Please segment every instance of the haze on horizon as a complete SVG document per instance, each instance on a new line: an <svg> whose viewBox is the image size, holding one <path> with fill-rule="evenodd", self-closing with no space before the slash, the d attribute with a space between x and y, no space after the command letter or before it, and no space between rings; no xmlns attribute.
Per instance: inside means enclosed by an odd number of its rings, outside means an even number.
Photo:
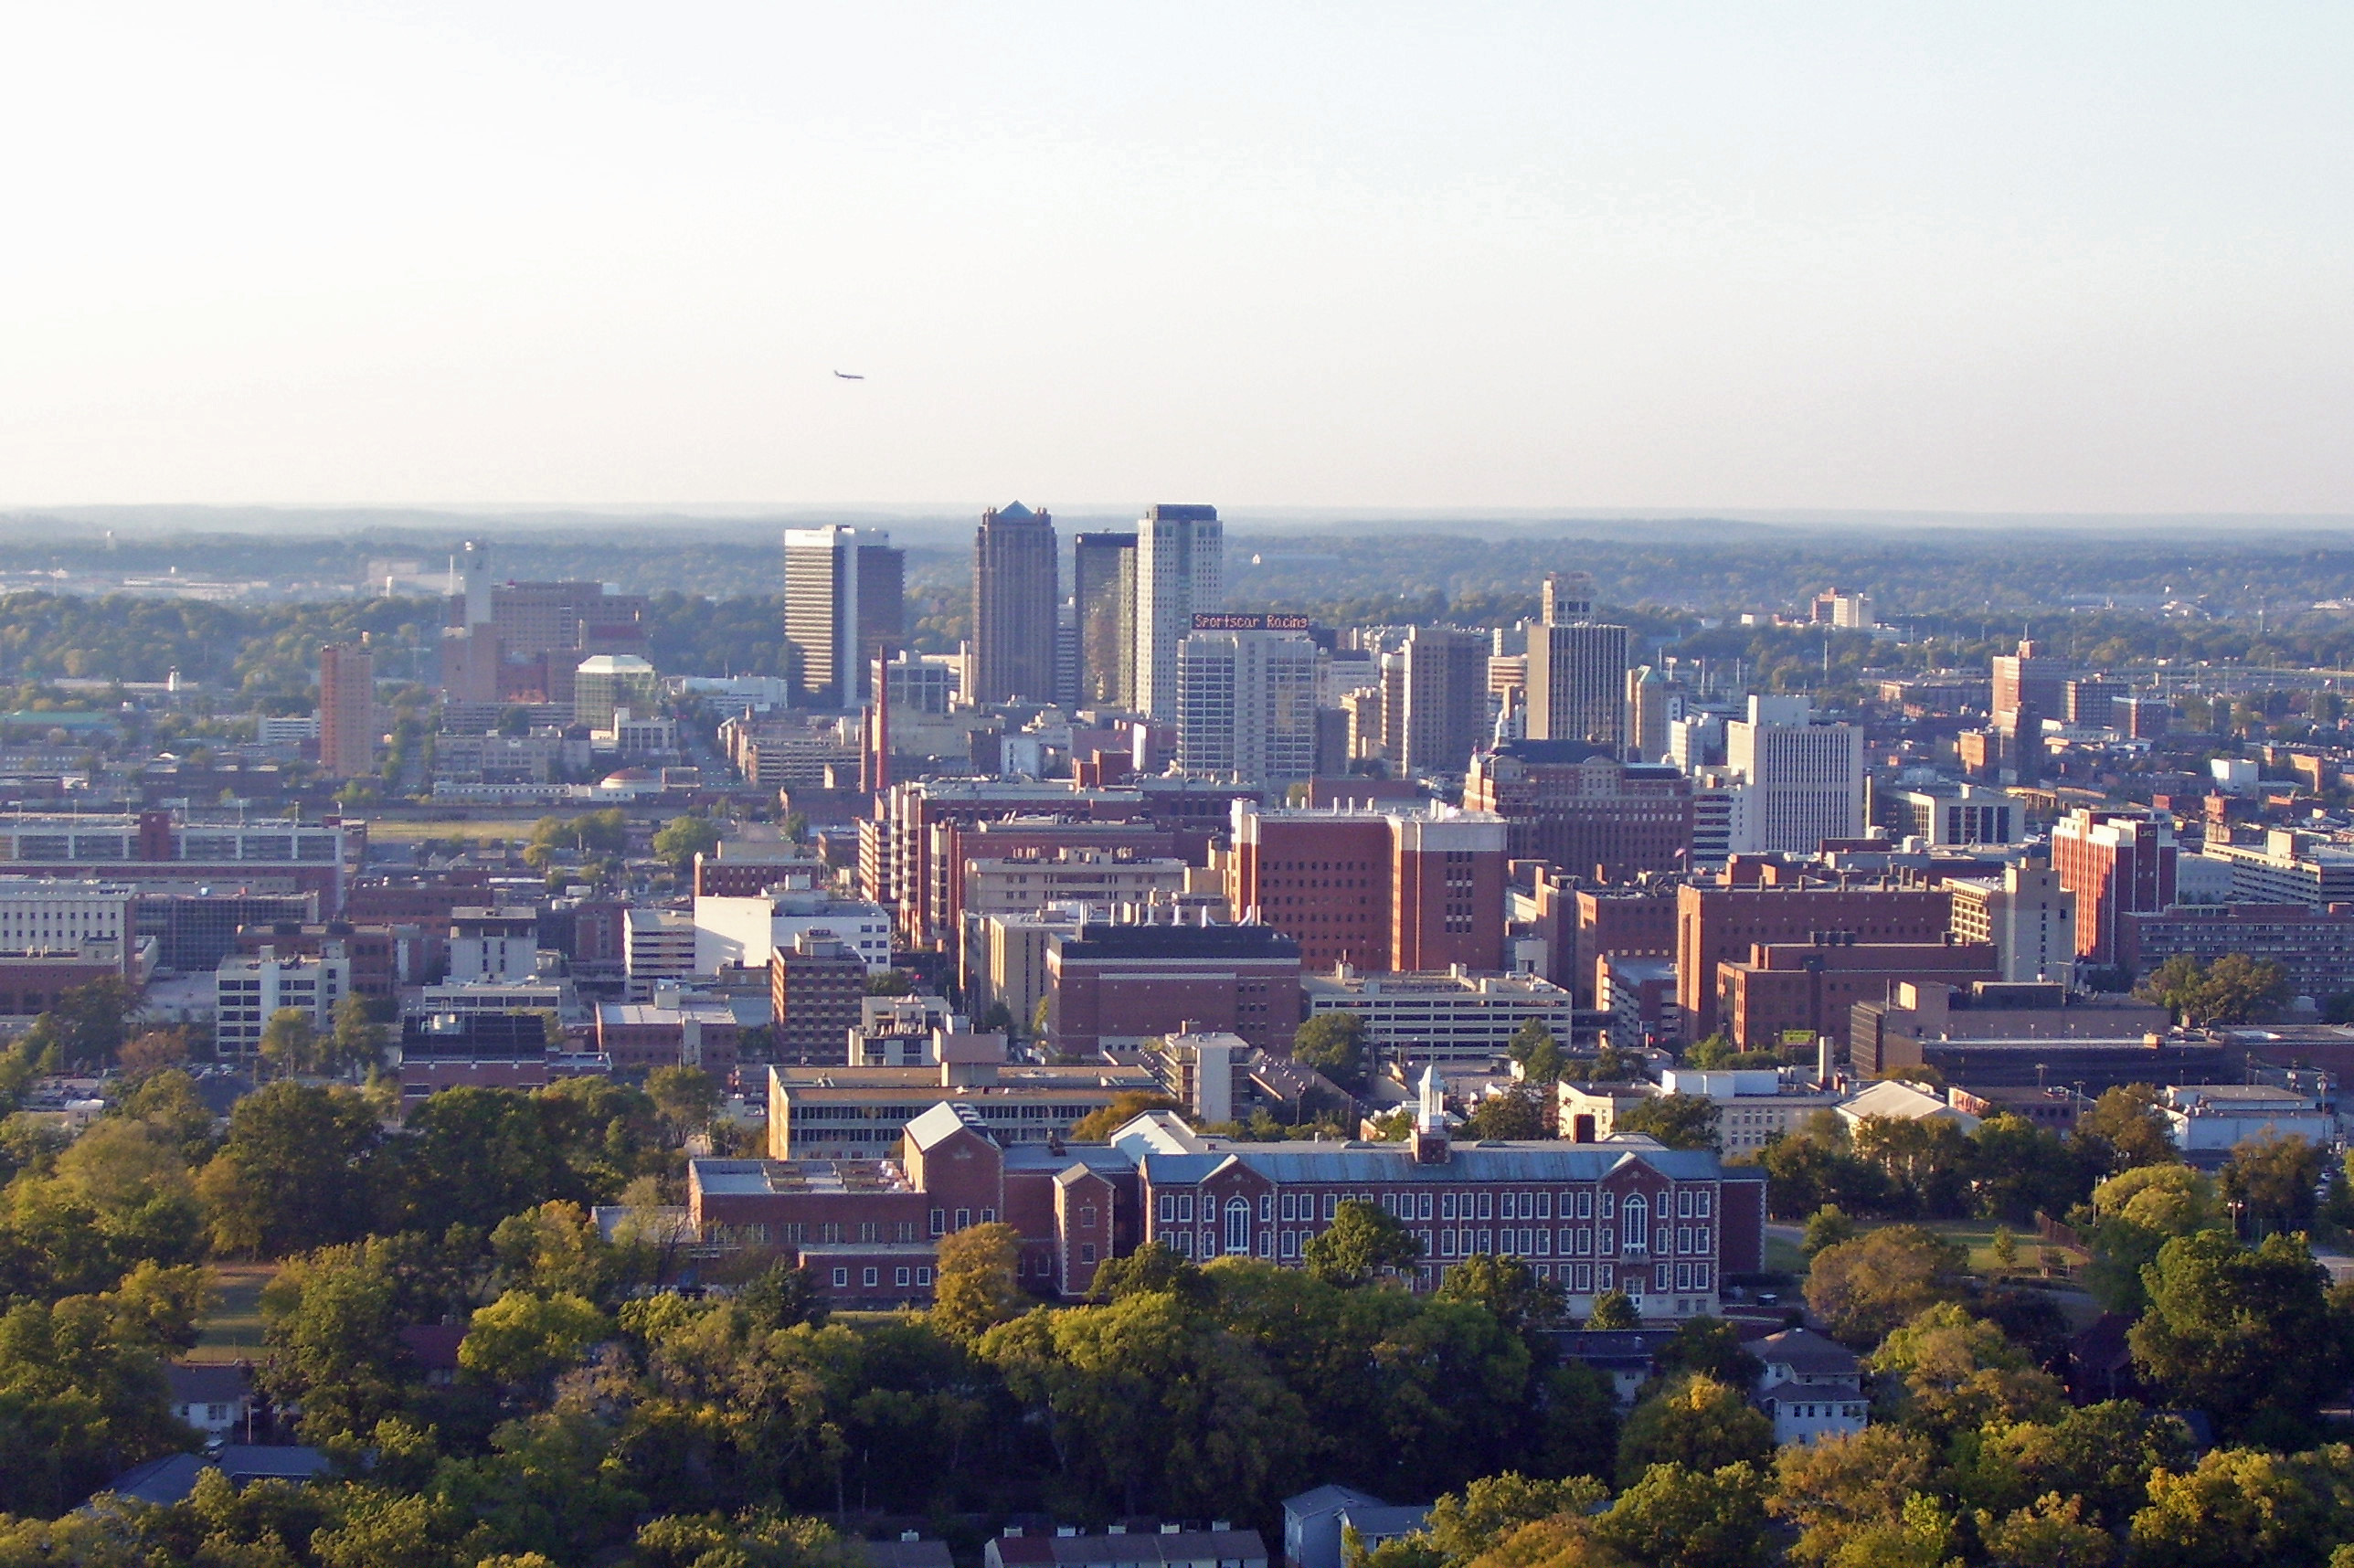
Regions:
<svg viewBox="0 0 2354 1568"><path fill-rule="evenodd" d="M0 34L0 129L16 153L0 275L0 505L197 503L605 506L1145 497L1289 507L2354 514L2351 12L2324 5L1800 6L634 6L531 4L18 7Z"/></svg>

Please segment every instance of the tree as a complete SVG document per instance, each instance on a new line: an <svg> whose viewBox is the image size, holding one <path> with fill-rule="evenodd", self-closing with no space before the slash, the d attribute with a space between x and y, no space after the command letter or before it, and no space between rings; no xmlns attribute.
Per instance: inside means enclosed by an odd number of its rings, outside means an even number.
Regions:
<svg viewBox="0 0 2354 1568"><path fill-rule="evenodd" d="M696 856L715 853L721 841L720 828L706 817L684 815L673 818L652 836L652 853L683 876L690 873Z"/></svg>
<svg viewBox="0 0 2354 1568"><path fill-rule="evenodd" d="M1166 1095L1150 1091L1128 1090L1116 1095L1112 1100L1079 1118L1068 1130L1071 1140L1080 1142L1103 1142L1121 1127L1137 1117L1155 1111L1182 1111L1181 1102Z"/></svg>
<svg viewBox="0 0 2354 1568"><path fill-rule="evenodd" d="M1640 1328L1640 1317L1634 1308L1630 1298L1623 1291L1615 1288L1601 1293L1595 1298L1593 1309L1585 1326L1587 1330L1605 1331L1632 1330Z"/></svg>
<svg viewBox="0 0 2354 1568"><path fill-rule="evenodd" d="M2350 1364L2347 1322L2326 1297L2327 1278L2301 1238L2274 1234L2252 1251L2219 1232L2204 1231L2167 1241L2143 1274L2150 1308L2127 1335L2132 1355L2142 1375L2188 1407L2207 1411L2225 1433L2238 1435L2258 1425L2295 1431L2310 1424L2323 1402L2342 1388Z"/></svg>
<svg viewBox="0 0 2354 1568"><path fill-rule="evenodd" d="M1833 1336L1856 1346L1872 1345L1931 1305L1960 1298L1967 1256L1957 1245L1919 1226L1903 1224L1885 1227L1821 1251L1811 1262L1806 1287L1807 1301Z"/></svg>
<svg viewBox="0 0 2354 1568"><path fill-rule="evenodd" d="M2114 1174L2142 1165L2178 1163L2179 1159L2168 1122L2157 1107L2158 1091L2147 1084L2120 1086L2104 1092L2080 1119L2075 1134L2102 1168Z"/></svg>
<svg viewBox="0 0 2354 1568"><path fill-rule="evenodd" d="M2049 1419L2062 1407L2062 1389L2054 1379L2036 1367L1993 1324L1971 1316L1956 1303L1941 1301L1890 1334L1867 1363L1877 1380L1902 1390L1892 1402L1901 1420L1937 1440L1995 1425Z"/></svg>
<svg viewBox="0 0 2354 1568"><path fill-rule="evenodd" d="M2134 1167L2099 1184L2091 1195L2094 1218L2088 1235L2091 1261L2086 1277L2087 1289L2107 1308L2137 1317L2147 1303L2141 1276L2168 1239L2202 1230L2229 1228L2229 1219L2214 1181L2185 1164L2158 1164Z"/></svg>
<svg viewBox="0 0 2354 1568"><path fill-rule="evenodd" d="M660 1115L682 1140L708 1128L723 1100L720 1082L698 1066L671 1065L652 1069L646 1077L645 1089Z"/></svg>
<svg viewBox="0 0 2354 1568"><path fill-rule="evenodd" d="M1305 1244L1301 1253L1309 1274L1321 1281L1349 1289L1362 1287L1386 1274L1412 1268L1421 1256L1421 1245L1403 1223L1371 1202L1353 1198L1339 1203L1333 1222Z"/></svg>
<svg viewBox="0 0 2354 1568"><path fill-rule="evenodd" d="M1988 1118L1970 1137L1972 1154L1968 1174L1978 1213L2014 1224L2031 1223L2037 1212L2062 1215L2084 1199L2095 1175L2082 1150L2019 1116L2001 1115Z"/></svg>
<svg viewBox="0 0 2354 1568"><path fill-rule="evenodd" d="M2156 1470L2147 1480L2147 1504L2133 1516L2128 1538L2134 1562L2179 1568L2227 1568L2253 1563L2319 1563L2354 1528L2347 1509L2349 1450L2340 1446L2290 1457L2253 1448L2216 1448L2200 1457L2194 1468Z"/></svg>
<svg viewBox="0 0 2354 1568"><path fill-rule="evenodd" d="M119 1052L119 1062L126 1076L138 1080L185 1063L188 1055L187 1032L183 1028L171 1028L147 1031L126 1042Z"/></svg>
<svg viewBox="0 0 2354 1568"><path fill-rule="evenodd" d="M568 1292L546 1295L516 1288L475 1311L458 1352L461 1369L471 1374L509 1387L529 1387L546 1383L557 1372L578 1361L588 1348L611 1332L611 1322L587 1299Z"/></svg>
<svg viewBox="0 0 2354 1568"><path fill-rule="evenodd" d="M1745 1461L1704 1472L1672 1464L1655 1465L1621 1495L1596 1528L1602 1540L1651 1568L1758 1568L1766 1560L1766 1478L1757 1467Z"/></svg>
<svg viewBox="0 0 2354 1568"><path fill-rule="evenodd" d="M2276 1232L2304 1232L2312 1230L2327 1160L2327 1150L2301 1137L2267 1134L2238 1145L2221 1172L2221 1192L2254 1237Z"/></svg>
<svg viewBox="0 0 2354 1568"><path fill-rule="evenodd" d="M1539 1278L1532 1266L1518 1258L1482 1254L1465 1258L1447 1271L1436 1294L1441 1299L1474 1302L1484 1307L1506 1328L1518 1331L1526 1329L1547 1329L1561 1326L1566 1319L1565 1293L1557 1280Z"/></svg>
<svg viewBox="0 0 2354 1568"><path fill-rule="evenodd" d="M1525 1082L1511 1085L1482 1098L1465 1119L1463 1131L1473 1139L1539 1140L1558 1135L1549 1113L1552 1104L1551 1094Z"/></svg>
<svg viewBox="0 0 2354 1568"><path fill-rule="evenodd" d="M385 1041L385 1028L375 1020L368 1000L355 991L339 1000L333 1012L332 1059L338 1068L367 1070L376 1067L382 1058Z"/></svg>
<svg viewBox="0 0 2354 1568"><path fill-rule="evenodd" d="M2153 971L2137 993L2170 1009L2190 1025L2221 1025L2252 1022L2270 1016L2287 1001L2291 988L2287 969L2276 961L2257 959L2247 954L2230 953L2203 965L2187 953L2169 958Z"/></svg>
<svg viewBox="0 0 2354 1568"><path fill-rule="evenodd" d="M2155 1469L2188 1469L2194 1457L2190 1432L2180 1418L2123 1400L2062 1411L2048 1421L2017 1423L1983 1431L1955 1477L1959 1498L1983 1516L2001 1518L2031 1508L2047 1493L2082 1500L2092 1521L2104 1529L2121 1530L2147 1499L2147 1481Z"/></svg>
<svg viewBox="0 0 2354 1568"><path fill-rule="evenodd" d="M1365 1022L1362 1015L1347 1012L1316 1012L1296 1029L1292 1044L1292 1058L1314 1069L1352 1095L1363 1093L1366 1079L1363 1040Z"/></svg>
<svg viewBox="0 0 2354 1568"><path fill-rule="evenodd" d="M1717 1143L1720 1107L1705 1096L1670 1094L1642 1099L1617 1115L1613 1125L1616 1131L1646 1134L1670 1150L1712 1150Z"/></svg>
<svg viewBox="0 0 2354 1568"><path fill-rule="evenodd" d="M1849 1545L1858 1535L1900 1519L1908 1498L1926 1489L1935 1467L1935 1450L1921 1434L1896 1426L1876 1425L1853 1434L1828 1434L1808 1444L1794 1444L1781 1449L1776 1457L1774 1488L1766 1504L1771 1512L1800 1531L1789 1554L1793 1563L1809 1565L1859 1560Z"/></svg>
<svg viewBox="0 0 2354 1568"><path fill-rule="evenodd" d="M70 987L57 997L56 1005L40 1018L37 1029L58 1051L60 1065L69 1070L100 1067L111 1061L130 1034L133 1024L145 1012L145 999L140 987L126 980L110 976Z"/></svg>
<svg viewBox="0 0 2354 1568"><path fill-rule="evenodd" d="M1507 1045L1510 1058L1522 1067L1524 1081L1540 1085L1550 1085L1559 1081L1564 1068L1564 1059L1558 1041L1542 1020L1532 1017L1524 1021Z"/></svg>
<svg viewBox="0 0 2354 1568"><path fill-rule="evenodd" d="M1747 1401L1745 1392L1701 1372L1677 1374L1660 1392L1641 1402L1627 1420L1620 1437L1617 1470L1622 1486L1632 1486L1655 1465L1671 1464L1707 1472L1739 1462L1761 1462L1771 1458L1775 1446L1772 1422Z"/></svg>
<svg viewBox="0 0 2354 1568"><path fill-rule="evenodd" d="M938 1247L932 1321L949 1335L969 1341L977 1340L991 1328L1020 1316L1031 1305L1019 1282L1021 1234L1001 1222L964 1228L943 1238Z"/></svg>
<svg viewBox="0 0 2354 1568"><path fill-rule="evenodd" d="M1210 1286L1200 1266L1177 1253L1163 1241L1144 1243L1125 1257L1108 1258L1100 1264L1095 1276L1090 1298L1098 1301L1117 1300L1134 1294L1166 1293L1193 1303L1206 1301Z"/></svg>
<svg viewBox="0 0 2354 1568"><path fill-rule="evenodd" d="M1678 1324L1670 1337L1654 1351L1654 1375L1664 1382L1684 1373L1702 1374L1738 1390L1750 1388L1765 1369L1759 1360L1744 1347L1737 1323L1705 1315L1687 1319Z"/></svg>
<svg viewBox="0 0 2354 1568"><path fill-rule="evenodd" d="M315 1072L322 1063L321 1041L308 1013L295 1008L281 1008L273 1012L265 1025L259 1047L261 1059L281 1076L288 1077Z"/></svg>
<svg viewBox="0 0 2354 1568"><path fill-rule="evenodd" d="M376 1118L355 1090L281 1082L267 1086L236 1103L222 1148L202 1172L197 1187L215 1249L223 1255L275 1256L347 1240L364 1234L371 1209L371 1179L382 1138Z"/></svg>
<svg viewBox="0 0 2354 1568"><path fill-rule="evenodd" d="M1808 1261L1829 1247L1854 1239L1858 1233L1856 1223L1835 1204L1827 1203L1808 1217L1801 1242L1801 1255Z"/></svg>

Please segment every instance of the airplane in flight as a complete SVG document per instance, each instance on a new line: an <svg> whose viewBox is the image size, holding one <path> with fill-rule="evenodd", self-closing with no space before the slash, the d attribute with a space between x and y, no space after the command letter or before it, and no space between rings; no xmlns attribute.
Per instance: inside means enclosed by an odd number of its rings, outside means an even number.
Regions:
<svg viewBox="0 0 2354 1568"><path fill-rule="evenodd" d="M862 380L866 377L862 374L846 373L836 370L832 373L839 378L853 380Z"/></svg>

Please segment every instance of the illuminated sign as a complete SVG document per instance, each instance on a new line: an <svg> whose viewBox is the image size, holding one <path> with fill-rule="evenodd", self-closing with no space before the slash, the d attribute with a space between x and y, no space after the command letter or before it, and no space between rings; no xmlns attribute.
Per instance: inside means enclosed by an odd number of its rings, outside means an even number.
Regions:
<svg viewBox="0 0 2354 1568"><path fill-rule="evenodd" d="M1311 629L1310 618L1303 615L1271 613L1264 614L1195 613L1192 618L1191 629L1197 631L1268 631L1306 632Z"/></svg>

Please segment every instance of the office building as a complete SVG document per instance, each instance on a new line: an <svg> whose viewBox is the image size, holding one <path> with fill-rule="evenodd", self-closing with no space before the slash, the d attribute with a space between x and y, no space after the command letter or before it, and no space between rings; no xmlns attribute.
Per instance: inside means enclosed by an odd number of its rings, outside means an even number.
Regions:
<svg viewBox="0 0 2354 1568"><path fill-rule="evenodd" d="M1877 944L1943 944L1951 924L1951 895L1943 888L1891 888L1876 885L1805 885L1775 881L1775 868L1737 861L1727 869L1734 881L1712 885L1687 885L1677 889L1677 948L1678 1002L1687 1040L1701 1041L1720 1030L1717 975L1725 962L1747 959L1753 947L1760 943L1807 944L1826 933L1850 934Z"/></svg>
<svg viewBox="0 0 2354 1568"><path fill-rule="evenodd" d="M790 945L773 948L769 960L771 992L773 1058L778 1063L806 1065L847 1065L849 1037L861 1024L867 964L858 950L837 939L805 931L797 934Z"/></svg>
<svg viewBox="0 0 2354 1568"><path fill-rule="evenodd" d="M2124 914L2164 910L2175 903L2178 849L2170 818L2079 809L2055 822L2052 837L2052 863L2062 884L2075 897L2078 959L2098 966L2117 962L2119 926Z"/></svg>
<svg viewBox="0 0 2354 1568"><path fill-rule="evenodd" d="M2354 902L2354 853L2311 835L2275 828L2264 832L2260 842L2241 843L2210 832L2203 856L2229 868L2231 900L2274 905L2296 904L2317 909L2335 903Z"/></svg>
<svg viewBox="0 0 2354 1568"><path fill-rule="evenodd" d="M1988 773L1997 778L2008 774L2019 783L2031 784L2041 775L2047 753L2041 737L2044 720L2061 720L2066 710L2067 663L2041 652L2035 641L2021 639L2015 654L1996 656L1991 660L1991 696L1993 719Z"/></svg>
<svg viewBox="0 0 2354 1568"><path fill-rule="evenodd" d="M1300 1019L1300 946L1278 930L1261 926L1121 926L1088 922L1076 935L1049 941L1046 1036L1062 1056L1091 1057L1105 1045L1195 1029L1233 1032L1257 1048L1287 1055Z"/></svg>
<svg viewBox="0 0 2354 1568"><path fill-rule="evenodd" d="M135 950L133 911L139 891L133 885L106 882L0 875L0 950L21 952L53 950L79 952L87 943L111 943L124 956Z"/></svg>
<svg viewBox="0 0 2354 1568"><path fill-rule="evenodd" d="M1179 644L1176 711L1179 768L1188 775L1276 789L1316 775L1318 648L1306 636L1284 630L1193 630ZM1218 616L1204 620L1262 622L1271 618Z"/></svg>
<svg viewBox="0 0 2354 1568"><path fill-rule="evenodd" d="M1543 587L1542 622L1528 629L1526 736L1531 739L1580 741L1616 748L1627 744L1626 707L1628 636L1627 627L1592 623L1589 590L1582 575L1556 574L1548 575Z"/></svg>
<svg viewBox="0 0 2354 1568"><path fill-rule="evenodd" d="M1017 502L985 513L976 531L972 613L974 690L971 699L975 705L1008 702L1050 703L1060 695L1055 683L1055 639L1059 601L1057 538L1049 512L1032 511Z"/></svg>
<svg viewBox="0 0 2354 1568"><path fill-rule="evenodd" d="M2018 800L2006 792L1959 782L1878 793L1874 801L1878 821L1897 838L1917 838L1933 846L1962 844L2008 844L2025 838L2024 813Z"/></svg>
<svg viewBox="0 0 2354 1568"><path fill-rule="evenodd" d="M175 894L206 886L214 895L314 894L318 902L303 918L334 914L342 907L346 830L339 824L302 823L281 819L190 821L188 812L153 808L128 814L16 812L0 821L0 860L15 876L75 878L170 885L153 891ZM288 916L245 912L218 927L225 943L240 921ZM174 968L209 969L211 964L185 965L167 955L174 946L167 942L164 962Z"/></svg>
<svg viewBox="0 0 2354 1568"><path fill-rule="evenodd" d="M1494 813L1430 804L1425 811L1363 810L1266 810L1236 805L1228 867L1228 903L1237 916L1278 930L1298 942L1305 969L1328 972L1342 963L1365 972L1442 970L1458 964L1478 972L1505 969L1503 916L1507 827Z"/></svg>
<svg viewBox="0 0 2354 1568"><path fill-rule="evenodd" d="M1683 871L1691 865L1694 827L1693 782L1670 765L1622 763L1608 748L1581 742L1521 741L1505 742L1473 758L1463 798L1467 809L1493 812L1506 821L1510 858L1543 860L1568 874L1607 882L1626 881L1646 873Z"/></svg>
<svg viewBox="0 0 2354 1568"><path fill-rule="evenodd" d="M1328 1012L1350 1012L1364 1020L1363 1044L1369 1064L1479 1063L1504 1058L1515 1035L1532 1019L1546 1027L1565 1048L1573 1036L1575 1009L1570 991L1540 977L1526 975L1475 975L1460 972L1362 974L1345 969L1331 974L1304 973L1300 980L1307 1018Z"/></svg>
<svg viewBox="0 0 2354 1568"><path fill-rule="evenodd" d="M1871 599L1864 593L1834 588L1814 599L1811 608L1811 618L1814 623L1843 630L1872 630L1876 623Z"/></svg>
<svg viewBox="0 0 2354 1568"><path fill-rule="evenodd" d="M1656 666L1643 665L1627 673L1628 748L1632 761L1656 763L1667 760L1670 753L1669 728L1674 705L1668 680Z"/></svg>
<svg viewBox="0 0 2354 1568"><path fill-rule="evenodd" d="M806 706L840 710L854 708L871 694L870 665L893 652L904 638L904 552L892 547L886 531L833 525L785 531L785 636L801 655L800 700Z"/></svg>
<svg viewBox="0 0 2354 1568"><path fill-rule="evenodd" d="M2151 740L2164 737L2168 732L2172 713L2172 704L2165 698L2122 696L2112 703L2112 723L2123 737L2131 740Z"/></svg>
<svg viewBox="0 0 2354 1568"><path fill-rule="evenodd" d="M1090 532L1073 536L1073 600L1076 621L1078 680L1077 704L1088 707L1126 707L1133 705L1136 623L1135 616L1138 535L1131 532Z"/></svg>
<svg viewBox="0 0 2354 1568"><path fill-rule="evenodd" d="M1945 884L1953 899L1952 933L1961 942L1993 946L1998 955L1998 980L2009 982L2047 981L2066 986L2073 982L2076 948L2076 895L2064 886L2058 872L2047 866L2010 865L1996 879L1947 878Z"/></svg>
<svg viewBox="0 0 2354 1568"><path fill-rule="evenodd" d="M320 651L320 759L323 771L332 778L356 778L374 774L376 736L373 652L363 644L327 644Z"/></svg>
<svg viewBox="0 0 2354 1568"><path fill-rule="evenodd" d="M1447 628L1416 627L1408 630L1399 652L1382 660L1384 723L1384 751L1397 776L1408 778L1464 772L1475 749L1490 739L1488 638L1480 633Z"/></svg>
<svg viewBox="0 0 2354 1568"><path fill-rule="evenodd" d="M349 966L339 947L331 946L326 955L316 958L281 954L267 946L256 956L225 958L215 970L215 1037L217 1052L225 1056L250 1056L257 1052L271 1017L280 1011L294 1011L322 1033L332 1029L334 1006L351 990Z"/></svg>
<svg viewBox="0 0 2354 1568"><path fill-rule="evenodd" d="M624 711L639 720L658 717L663 710L660 677L652 663L636 655L597 654L580 662L574 675L573 722L595 730L613 730L617 712Z"/></svg>
<svg viewBox="0 0 2354 1568"><path fill-rule="evenodd" d="M2062 710L2058 715L2067 726L2090 728L2110 727L2115 723L2115 704L2131 696L2131 688L2126 682L2102 677L2069 679L2063 683Z"/></svg>
<svg viewBox="0 0 2354 1568"><path fill-rule="evenodd" d="M584 581L493 582L486 544L470 540L454 564L459 590L451 595L440 652L442 686L449 705L478 705L488 710L512 704L572 705L574 674L583 659L599 653L644 655L647 652L646 598L610 591L605 584Z"/></svg>
<svg viewBox="0 0 2354 1568"><path fill-rule="evenodd" d="M1726 725L1727 767L1748 792L1746 832L1735 845L1736 853L1814 854L1825 840L1861 838L1864 828L1863 734L1857 725L1813 723L1806 698L1751 696L1747 720Z"/></svg>
<svg viewBox="0 0 2354 1568"><path fill-rule="evenodd" d="M1753 942L1745 958L1720 962L1714 976L1717 1029L1740 1050L1775 1050L1792 1041L1829 1035L1844 1054L1854 1005L1885 999L1897 984L1935 981L1964 984L1998 979L1997 952L1991 945L1957 942L1944 934L1933 942L1862 943L1854 939L1855 932L1840 932L1794 942Z"/></svg>
<svg viewBox="0 0 2354 1568"><path fill-rule="evenodd" d="M891 912L872 902L838 896L822 887L774 886L750 896L696 895L688 920L695 973L716 974L723 966L767 967L777 949L793 948L804 933L840 942L859 954L873 973L883 973L890 968Z"/></svg>
<svg viewBox="0 0 2354 1568"><path fill-rule="evenodd" d="M1131 705L1150 718L1172 723L1179 718L1178 677L1181 644L1194 630L1195 615L1215 613L1224 608L1223 530L1214 506L1162 504L1150 507L1138 524L1134 570L1135 646Z"/></svg>

